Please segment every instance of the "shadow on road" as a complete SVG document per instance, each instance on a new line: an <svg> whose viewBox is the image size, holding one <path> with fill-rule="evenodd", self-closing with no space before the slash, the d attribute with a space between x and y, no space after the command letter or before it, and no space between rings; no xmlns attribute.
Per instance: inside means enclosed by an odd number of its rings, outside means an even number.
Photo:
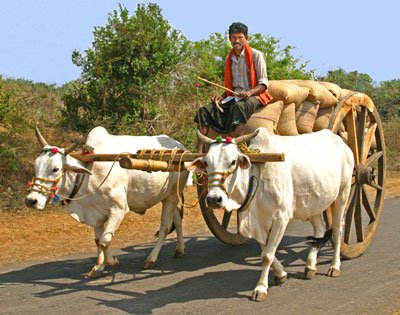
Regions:
<svg viewBox="0 0 400 315"><path fill-rule="evenodd" d="M10 286L18 284L30 284L36 286L34 297L44 299L87 291L92 293L85 298L95 300L99 304L124 311L139 314L149 314L154 309L173 303L184 303L188 301L240 297L244 295L238 292L250 291L254 289L261 272L260 247L256 241L250 240L240 246L232 246L224 244L209 236L198 236L185 238L186 251L183 258L174 259L168 254L174 252L175 246L175 240L170 240L165 244L154 269L150 270L144 270L139 267L152 248L152 244L147 244L124 248L117 253L120 264L115 267L107 267L105 276L99 279L91 279L86 277L86 273L91 269L95 262L95 255L91 258L80 258L72 260L57 261L34 265L18 270L0 274L0 286ZM304 242L304 237L290 236L285 236L278 250L277 255L291 278L302 278L308 247ZM328 264L332 253L330 247L320 251L320 264ZM270 276L270 286L273 286L273 275L271 271ZM107 293L107 299L102 298Z"/></svg>

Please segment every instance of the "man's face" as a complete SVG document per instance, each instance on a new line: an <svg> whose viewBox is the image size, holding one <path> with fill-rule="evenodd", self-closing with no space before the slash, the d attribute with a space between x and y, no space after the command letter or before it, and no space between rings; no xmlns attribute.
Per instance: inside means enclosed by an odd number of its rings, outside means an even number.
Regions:
<svg viewBox="0 0 400 315"><path fill-rule="evenodd" d="M244 49L245 45L247 42L247 37L242 33L232 33L230 37L230 40L233 48L236 54L239 55L242 51Z"/></svg>

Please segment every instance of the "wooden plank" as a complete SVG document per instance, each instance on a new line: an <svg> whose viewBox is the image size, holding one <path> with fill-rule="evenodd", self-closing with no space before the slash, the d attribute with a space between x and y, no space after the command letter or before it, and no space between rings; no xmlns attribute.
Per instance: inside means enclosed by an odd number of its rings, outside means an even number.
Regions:
<svg viewBox="0 0 400 315"><path fill-rule="evenodd" d="M84 155L80 152L71 152L70 156L81 161L86 162L105 161L112 162L116 160L118 161L122 158L129 158L149 160L162 161L169 161L171 157L171 153L164 153L163 155L155 153L154 154L148 153L144 154L130 153L126 152L119 154L86 154ZM249 153L245 155L247 155L250 159L251 162L280 162L285 160L284 153ZM189 153L183 153L185 154L180 153L176 154L173 158L173 163L180 162L190 162L200 157L204 157L206 155L203 153Z"/></svg>
<svg viewBox="0 0 400 315"><path fill-rule="evenodd" d="M142 159L137 159L124 157L119 160L119 163L122 168L129 169L140 170L149 172L158 171L168 172L183 171L189 166L189 162L186 162L182 165L178 163L169 163L165 161L146 160Z"/></svg>
<svg viewBox="0 0 400 315"><path fill-rule="evenodd" d="M346 116L347 120L348 144L351 149L353 152L355 162L355 166L357 166L360 164L360 160L358 146L357 130L356 127L355 109L351 109L353 110L349 111L348 115Z"/></svg>
<svg viewBox="0 0 400 315"><path fill-rule="evenodd" d="M369 153L373 139L374 139L375 132L377 127L377 123L373 123L368 129L365 137L364 150L362 153L362 158L361 162L364 164L366 163L367 157Z"/></svg>

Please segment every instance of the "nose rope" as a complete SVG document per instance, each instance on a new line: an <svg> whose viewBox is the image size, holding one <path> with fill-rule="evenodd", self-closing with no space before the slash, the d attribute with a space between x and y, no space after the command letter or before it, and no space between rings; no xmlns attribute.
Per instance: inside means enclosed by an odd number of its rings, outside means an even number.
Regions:
<svg viewBox="0 0 400 315"><path fill-rule="evenodd" d="M217 187L221 188L229 197L229 195L226 189L225 184L227 177L231 175L237 171L239 165L238 162L234 170L230 172L215 172L208 174L208 189L211 187ZM213 175L221 175L221 177L220 178L210 179L211 176L215 176ZM212 182L216 182L214 181L221 182L218 184L209 184Z"/></svg>
<svg viewBox="0 0 400 315"><path fill-rule="evenodd" d="M28 183L29 187L28 191L35 191L40 193L47 194L51 197L49 198L54 198L58 189L57 185L60 180L63 176L64 175L64 171L55 179L49 179L37 177L36 176L32 178L32 181ZM36 182L37 180L49 183L53 183L51 187ZM37 185L40 189L32 188Z"/></svg>

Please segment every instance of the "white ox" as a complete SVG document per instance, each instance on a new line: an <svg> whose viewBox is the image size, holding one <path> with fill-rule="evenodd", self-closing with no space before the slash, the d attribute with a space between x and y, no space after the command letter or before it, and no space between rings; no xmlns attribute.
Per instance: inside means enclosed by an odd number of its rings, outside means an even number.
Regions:
<svg viewBox="0 0 400 315"><path fill-rule="evenodd" d="M36 209L43 209L49 200L49 195L53 194L69 197L75 186L80 188L67 207L69 214L78 221L94 228L95 240L98 249L97 262L88 275L94 277L100 276L103 272L105 265L118 265L118 259L110 254L109 247L111 240L123 219L129 210L142 214L149 208L162 201L161 224L157 243L143 264L142 268L150 268L154 266L163 243L167 235L174 224L177 232L177 244L174 256L178 257L184 255L184 245L182 231L182 221L181 214L178 208L178 190L181 197L188 173L185 169L179 176L179 187L177 191L178 177L178 172L155 172L151 173L135 170L122 169L117 161L107 178L113 162L105 162L84 163L73 158L68 154L79 145L80 139L66 149L49 146L36 127L36 133L43 150L35 162L35 178L31 185L32 190L26 198L26 205ZM142 148L155 149L185 149L182 144L164 135L151 137L143 136L117 136L111 135L102 127L96 127L87 134L86 144L94 147L96 153L115 153L130 152L135 153ZM54 154L51 149L58 152Z"/></svg>
<svg viewBox="0 0 400 315"><path fill-rule="evenodd" d="M262 273L250 299L263 302L267 296L269 270L272 264L276 283L280 284L287 280L287 274L275 256L276 249L281 241L288 223L292 219L309 220L313 227L315 238L323 238L325 230L322 212L332 204L334 253L328 275L333 277L340 275L340 241L342 230L342 221L351 186L354 159L352 152L340 137L327 130L293 137L272 135L265 128L260 128L251 135L247 135L233 140L233 144L227 144L227 140L220 142L214 141L198 133L198 137L210 147L205 157L196 159L186 168L191 171L208 171L208 193L206 197L206 205L211 208L222 208L228 211L238 209L245 199L249 189L249 180L252 175L258 178L259 184L254 193L254 198L245 210L239 213L239 231L242 236L255 239L261 244ZM250 149L256 148L265 153L285 153L285 162L251 163L248 157L240 152L235 144L248 140L256 135L251 141ZM310 278L316 273L318 246L312 246L308 255L305 270L305 277Z"/></svg>

